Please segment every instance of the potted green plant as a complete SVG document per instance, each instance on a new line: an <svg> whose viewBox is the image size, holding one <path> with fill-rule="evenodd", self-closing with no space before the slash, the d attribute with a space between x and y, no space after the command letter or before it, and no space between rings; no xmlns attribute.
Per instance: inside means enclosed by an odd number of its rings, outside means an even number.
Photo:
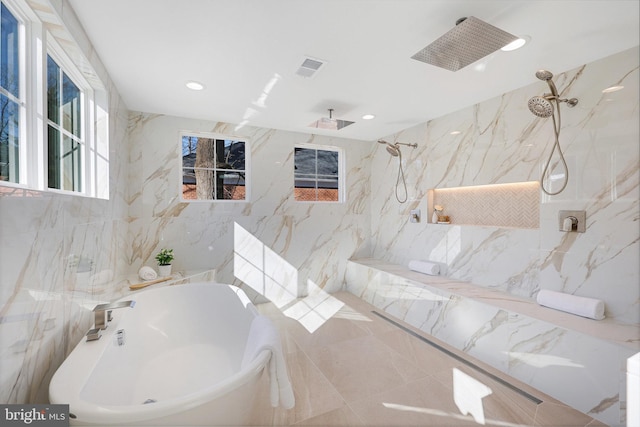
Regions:
<svg viewBox="0 0 640 427"><path fill-rule="evenodd" d="M156 254L155 258L158 264L159 272L160 277L166 277L171 275L171 269L172 265L171 264L174 258L173 249L167 249L163 248L158 254Z"/></svg>

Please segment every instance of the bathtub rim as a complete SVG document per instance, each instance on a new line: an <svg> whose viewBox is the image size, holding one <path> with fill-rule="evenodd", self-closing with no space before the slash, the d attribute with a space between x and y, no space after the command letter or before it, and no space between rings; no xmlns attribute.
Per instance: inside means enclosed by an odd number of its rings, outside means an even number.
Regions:
<svg viewBox="0 0 640 427"><path fill-rule="evenodd" d="M271 356L271 351L263 350L255 359L240 372L221 382L215 384L208 389L163 401L159 401L152 404L125 405L102 405L80 400L70 404L70 413L77 417L70 419L75 423L87 423L103 425L144 422L172 415L192 409L224 396L234 390L239 388L248 383L255 377L261 375Z"/></svg>
<svg viewBox="0 0 640 427"><path fill-rule="evenodd" d="M49 385L49 402L55 404L69 404L69 410L76 418L70 419L75 423L88 423L101 425L144 422L181 413L205 404L247 384L253 379L261 375L271 357L270 350L263 350L249 363L242 367L240 371L223 380L216 383L207 388L191 393L150 404L120 405L106 405L88 401L80 398L83 389L90 376L117 332L120 316L114 316L114 319L107 329L103 331L101 340L86 345L84 336L65 359L55 372ZM228 288L245 306L255 318L260 314L241 288L228 284L213 282L196 282L142 290L129 294L117 300L135 299L135 295L151 292L167 292L167 288L185 287L206 287L215 286ZM72 397L75 401L65 401L59 397ZM66 381L55 380L59 376ZM64 362L73 357L69 364Z"/></svg>

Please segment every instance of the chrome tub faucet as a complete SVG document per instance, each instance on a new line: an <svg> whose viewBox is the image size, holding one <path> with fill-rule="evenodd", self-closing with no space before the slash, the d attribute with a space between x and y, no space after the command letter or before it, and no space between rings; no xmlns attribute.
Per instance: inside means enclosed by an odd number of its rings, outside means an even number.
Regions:
<svg viewBox="0 0 640 427"><path fill-rule="evenodd" d="M112 310L120 308L133 307L135 306L135 301L131 300L126 301L122 301L110 303L96 305L93 310L94 314L94 329L89 330L87 334L87 341L92 341L100 338L100 331L107 328L108 324L112 319Z"/></svg>

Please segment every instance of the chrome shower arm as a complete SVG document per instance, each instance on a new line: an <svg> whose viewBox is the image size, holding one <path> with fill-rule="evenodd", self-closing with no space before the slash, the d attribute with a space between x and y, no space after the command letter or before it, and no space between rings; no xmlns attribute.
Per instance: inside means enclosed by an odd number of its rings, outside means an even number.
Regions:
<svg viewBox="0 0 640 427"><path fill-rule="evenodd" d="M408 143L396 142L395 145L402 145L414 148L417 148L417 143Z"/></svg>
<svg viewBox="0 0 640 427"><path fill-rule="evenodd" d="M408 146L413 148L417 148L418 144L416 143L411 143L413 144L408 143L396 142L392 144L388 142L385 140L378 140L377 142L380 144L385 144L388 146L396 146L396 147L400 145Z"/></svg>

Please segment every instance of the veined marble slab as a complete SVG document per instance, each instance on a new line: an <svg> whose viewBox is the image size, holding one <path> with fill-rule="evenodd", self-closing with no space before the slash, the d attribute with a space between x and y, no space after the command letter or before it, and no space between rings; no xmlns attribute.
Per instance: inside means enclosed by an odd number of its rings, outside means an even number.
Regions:
<svg viewBox="0 0 640 427"><path fill-rule="evenodd" d="M626 360L640 349L640 332L638 326L619 324L612 321L596 321L541 307L534 302L501 292L440 276L429 276L414 272L405 267L371 259L349 261L346 277L346 289L382 310L540 390L610 425L624 424L626 404L624 381Z"/></svg>

